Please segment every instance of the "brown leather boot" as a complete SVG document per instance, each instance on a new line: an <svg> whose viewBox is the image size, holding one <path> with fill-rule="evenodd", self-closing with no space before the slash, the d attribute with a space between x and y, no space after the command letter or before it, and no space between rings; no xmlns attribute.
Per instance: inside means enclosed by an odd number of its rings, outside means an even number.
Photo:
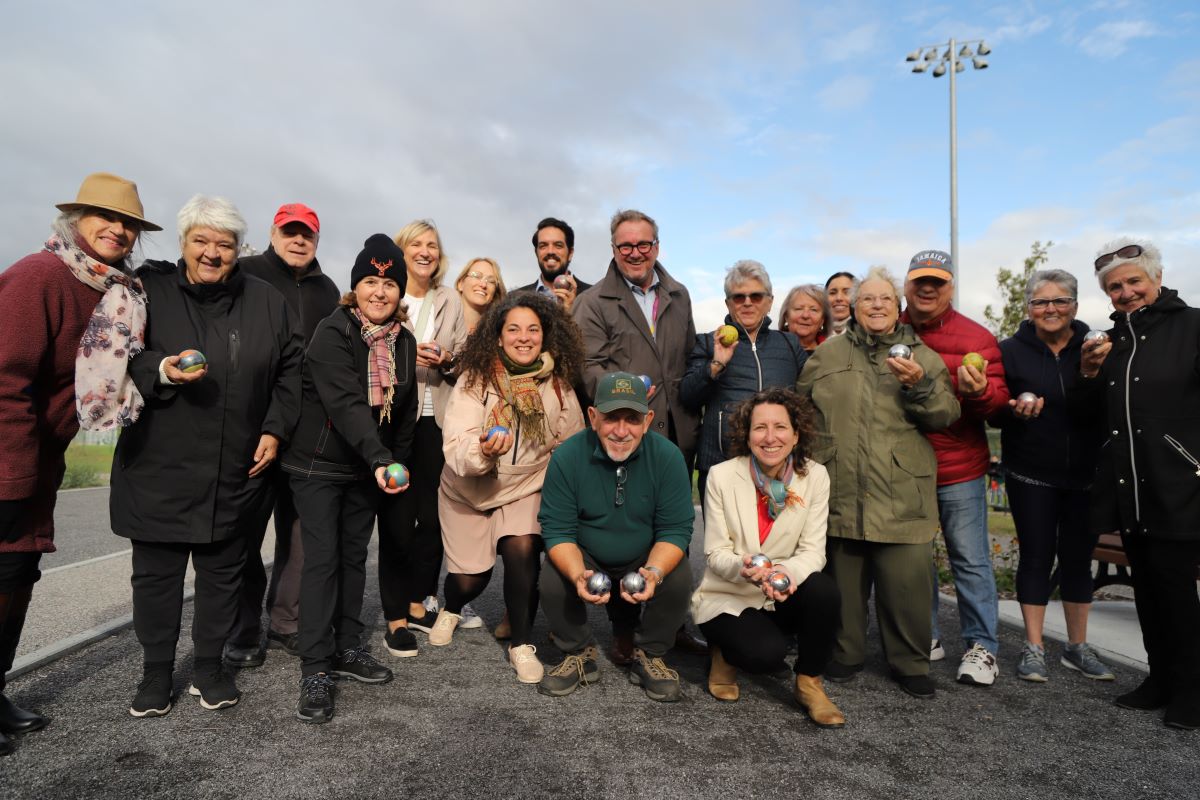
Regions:
<svg viewBox="0 0 1200 800"><path fill-rule="evenodd" d="M710 644L711 661L708 682L709 691L716 700L731 702L738 701L740 692L737 682L737 673L736 668L725 661L719 647Z"/></svg>
<svg viewBox="0 0 1200 800"><path fill-rule="evenodd" d="M845 717L825 693L820 676L809 676L797 674L795 685L795 697L797 701L806 711L811 720L820 727L831 728L839 728L845 726Z"/></svg>

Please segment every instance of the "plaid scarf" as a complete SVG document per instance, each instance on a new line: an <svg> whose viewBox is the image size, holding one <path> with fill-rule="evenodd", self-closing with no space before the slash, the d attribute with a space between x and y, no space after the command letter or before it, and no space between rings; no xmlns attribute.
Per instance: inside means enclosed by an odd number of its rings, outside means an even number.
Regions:
<svg viewBox="0 0 1200 800"><path fill-rule="evenodd" d="M546 442L545 412L539 390L539 384L551 376L554 368L554 358L547 352L543 352L537 361L526 367L517 366L501 352L494 363L493 379L502 399L490 411L490 426L501 425L512 431L519 429L535 444L542 445Z"/></svg>
<svg viewBox="0 0 1200 800"><path fill-rule="evenodd" d="M144 401L128 372L129 360L144 350L147 307L145 292L139 279L126 273L118 266L110 266L87 255L78 245L55 234L45 243L45 250L57 256L81 282L103 293L88 322L77 349L75 374L76 412L81 428L88 430L104 430L132 425L143 411Z"/></svg>
<svg viewBox="0 0 1200 800"><path fill-rule="evenodd" d="M359 309L355 308L352 313L362 326L360 335L369 348L368 371L368 400L371 407L380 409L379 425L390 420L391 408L397 381L395 358L395 343L401 329L401 324L394 319L380 325L369 322Z"/></svg>
<svg viewBox="0 0 1200 800"><path fill-rule="evenodd" d="M802 498L787 488L790 484L794 476L793 456L789 455L780 480L768 478L759 465L753 454L750 458L751 477L757 490L767 501L769 517L773 520L789 505L798 504L804 507L804 502Z"/></svg>

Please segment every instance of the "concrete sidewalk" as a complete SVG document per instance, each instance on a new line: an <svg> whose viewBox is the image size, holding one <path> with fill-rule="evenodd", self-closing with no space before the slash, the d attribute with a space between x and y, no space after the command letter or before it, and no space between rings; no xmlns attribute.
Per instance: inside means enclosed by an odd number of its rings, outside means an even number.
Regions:
<svg viewBox="0 0 1200 800"><path fill-rule="evenodd" d="M1103 660L1111 664L1118 664L1148 673L1147 658L1133 601L1101 600L1093 602L1088 622L1088 640ZM1044 632L1045 638L1065 643L1067 635L1062 606L1060 601L1051 601L1047 608ZM1019 604L1014 600L1000 600L1000 621L1019 633L1023 632L1024 626Z"/></svg>

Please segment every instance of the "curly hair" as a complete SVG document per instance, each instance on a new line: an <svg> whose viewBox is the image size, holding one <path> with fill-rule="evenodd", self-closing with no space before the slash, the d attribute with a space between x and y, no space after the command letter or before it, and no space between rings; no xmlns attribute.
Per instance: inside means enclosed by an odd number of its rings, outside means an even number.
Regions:
<svg viewBox="0 0 1200 800"><path fill-rule="evenodd" d="M815 413L811 404L807 399L788 389L776 387L762 390L739 404L734 411L731 422L731 451L734 456L751 455L749 440L752 413L756 406L768 404L784 406L793 429L798 435L798 441L793 451L795 472L799 477L807 474L805 463L809 457L815 438Z"/></svg>
<svg viewBox="0 0 1200 800"><path fill-rule="evenodd" d="M572 387L581 373L584 359L582 340L578 327L559 302L530 291L516 291L491 305L468 338L460 359L460 380L466 380L468 387L483 385L492 380L495 362L500 349L498 344L508 313L517 307L527 308L536 314L542 327L542 351L551 353L555 362L553 374Z"/></svg>

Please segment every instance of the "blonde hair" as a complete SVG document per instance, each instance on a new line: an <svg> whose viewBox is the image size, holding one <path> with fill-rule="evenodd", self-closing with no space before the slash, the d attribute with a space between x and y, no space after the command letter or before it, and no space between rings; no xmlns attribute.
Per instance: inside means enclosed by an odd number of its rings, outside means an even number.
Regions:
<svg viewBox="0 0 1200 800"><path fill-rule="evenodd" d="M460 287L461 282L465 279L472 266L477 263L482 262L489 264L494 270L496 281L496 290L491 302L494 303L503 299L507 292L501 273L500 266L497 261L489 257L477 257L468 260L460 272L454 283L455 290L462 294Z"/></svg>
<svg viewBox="0 0 1200 800"><path fill-rule="evenodd" d="M431 287L437 287L441 285L444 276L449 266L449 259L442 244L438 230L432 220L424 219L411 222L401 228L394 238L395 244L404 250L409 243L422 234L432 231L436 239L439 251L439 258L438 265L431 278Z"/></svg>

